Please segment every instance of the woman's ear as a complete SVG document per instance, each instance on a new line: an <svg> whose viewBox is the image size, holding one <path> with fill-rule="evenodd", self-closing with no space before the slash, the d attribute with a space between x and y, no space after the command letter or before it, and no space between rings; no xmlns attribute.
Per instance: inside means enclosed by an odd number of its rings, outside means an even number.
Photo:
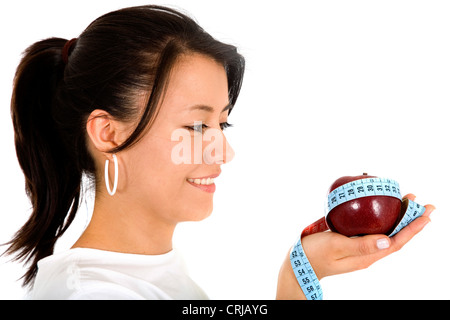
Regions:
<svg viewBox="0 0 450 320"><path fill-rule="evenodd" d="M95 109L89 116L86 125L86 129L93 146L100 152L107 152L110 150L115 148L120 145L121 141L118 141L120 136L119 127L118 123L112 117L109 113L103 110Z"/></svg>

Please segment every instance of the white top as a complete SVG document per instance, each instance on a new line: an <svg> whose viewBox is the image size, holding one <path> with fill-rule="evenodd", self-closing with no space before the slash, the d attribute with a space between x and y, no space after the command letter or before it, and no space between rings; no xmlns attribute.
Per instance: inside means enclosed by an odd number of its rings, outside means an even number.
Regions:
<svg viewBox="0 0 450 320"><path fill-rule="evenodd" d="M38 262L38 269L33 288L28 298L33 299L166 299L209 299L203 291L188 275L183 260L179 254L174 250L162 255L147 255L129 254L85 248L76 248L47 257Z"/></svg>

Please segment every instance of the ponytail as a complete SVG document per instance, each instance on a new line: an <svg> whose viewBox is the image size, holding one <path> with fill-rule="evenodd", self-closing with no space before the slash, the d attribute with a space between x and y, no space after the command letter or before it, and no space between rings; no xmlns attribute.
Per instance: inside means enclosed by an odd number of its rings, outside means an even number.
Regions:
<svg viewBox="0 0 450 320"><path fill-rule="evenodd" d="M54 109L58 107L55 103L57 94L63 78L65 64L62 62L61 52L67 40L56 38L52 38L35 43L26 50L17 70L14 80L14 87L11 105L11 113L13 122L17 157L25 177L26 192L31 201L33 209L28 221L15 235L9 243L8 254L16 254L16 260L21 260L29 263L29 268L24 277L24 285L28 285L33 279L37 271L37 262L41 259L52 254L56 241L65 231L73 220L77 211L80 197L80 187L82 172L64 144L61 133L53 117Z"/></svg>

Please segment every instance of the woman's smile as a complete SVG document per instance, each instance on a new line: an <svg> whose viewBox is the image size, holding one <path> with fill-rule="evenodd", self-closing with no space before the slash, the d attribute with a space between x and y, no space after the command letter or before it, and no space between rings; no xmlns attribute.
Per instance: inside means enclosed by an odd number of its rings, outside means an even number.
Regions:
<svg viewBox="0 0 450 320"><path fill-rule="evenodd" d="M203 191L210 193L214 193L216 188L216 187L214 183L214 179L218 177L220 173L208 176L195 178L188 178L187 181L189 184Z"/></svg>

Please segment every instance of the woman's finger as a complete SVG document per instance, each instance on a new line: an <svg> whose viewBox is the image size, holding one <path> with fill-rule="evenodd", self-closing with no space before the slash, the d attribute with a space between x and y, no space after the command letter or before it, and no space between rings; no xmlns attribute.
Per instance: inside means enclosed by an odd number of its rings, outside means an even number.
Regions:
<svg viewBox="0 0 450 320"><path fill-rule="evenodd" d="M425 205L426 210L425 211L422 216L427 217L432 213L435 209L434 205L426 204L428 205Z"/></svg>
<svg viewBox="0 0 450 320"><path fill-rule="evenodd" d="M400 250L404 245L408 242L418 233L430 222L430 218L427 216L421 216L413 221L402 229L401 231L391 238L391 250L392 252Z"/></svg>
<svg viewBox="0 0 450 320"><path fill-rule="evenodd" d="M436 208L432 205L425 205L425 210L424 214L416 219L406 226L399 232L391 238L392 246L391 250L396 251L400 249L418 233L431 221L429 217L430 215Z"/></svg>
<svg viewBox="0 0 450 320"><path fill-rule="evenodd" d="M354 256L362 256L371 255L377 253L381 250L386 249L390 247L391 243L390 239L385 235L379 234L374 235L368 235L359 237L351 238L347 238L347 241L342 244L346 247L345 254L342 258Z"/></svg>
<svg viewBox="0 0 450 320"><path fill-rule="evenodd" d="M410 193L406 195L402 198L404 199L406 198L410 200L414 201L416 197L414 194Z"/></svg>

